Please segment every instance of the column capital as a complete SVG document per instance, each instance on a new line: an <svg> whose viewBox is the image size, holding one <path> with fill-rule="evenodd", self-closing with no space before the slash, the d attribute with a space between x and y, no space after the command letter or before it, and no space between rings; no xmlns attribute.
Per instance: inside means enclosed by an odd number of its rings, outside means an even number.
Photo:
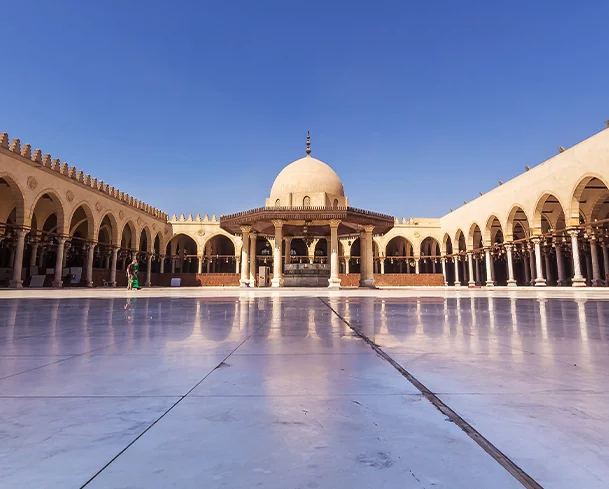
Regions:
<svg viewBox="0 0 609 489"><path fill-rule="evenodd" d="M16 228L16 233L17 237L25 237L25 236L29 231L29 229L22 228L18 228L17 230Z"/></svg>
<svg viewBox="0 0 609 489"><path fill-rule="evenodd" d="M330 228L335 228L337 229L341 222L341 220L335 219L331 219L329 222Z"/></svg>
<svg viewBox="0 0 609 489"><path fill-rule="evenodd" d="M274 224L275 229L280 229L282 228L284 224L284 220L278 219L274 219L276 220L272 220L273 226Z"/></svg>
<svg viewBox="0 0 609 489"><path fill-rule="evenodd" d="M567 232L571 238L580 236L579 235L579 229L568 229Z"/></svg>
<svg viewBox="0 0 609 489"><path fill-rule="evenodd" d="M530 241L535 245L539 243L541 243L542 238L539 236L534 236L530 238Z"/></svg>
<svg viewBox="0 0 609 489"><path fill-rule="evenodd" d="M244 225L240 226L240 228L243 234L246 234L251 232L252 226L250 225Z"/></svg>
<svg viewBox="0 0 609 489"><path fill-rule="evenodd" d="M364 229L366 233L371 234L374 230L374 225L367 225L363 226L363 230Z"/></svg>
<svg viewBox="0 0 609 489"><path fill-rule="evenodd" d="M514 248L514 244L511 242L507 242L503 243L504 246L506 250L506 251L510 252Z"/></svg>

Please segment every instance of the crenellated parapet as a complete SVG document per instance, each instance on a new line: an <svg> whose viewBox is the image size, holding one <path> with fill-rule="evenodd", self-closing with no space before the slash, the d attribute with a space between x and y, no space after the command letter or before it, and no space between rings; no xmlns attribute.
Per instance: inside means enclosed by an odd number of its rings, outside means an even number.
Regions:
<svg viewBox="0 0 609 489"><path fill-rule="evenodd" d="M15 157L24 161L60 174L84 186L105 194L110 197L120 201L125 204L133 207L156 218L164 220L168 220L168 215L160 210L134 198L123 192L87 174L73 166L69 166L66 162L62 162L56 158L54 160L50 154L43 154L42 150L38 149L32 150L31 145L26 143L22 145L20 139L16 138L9 140L9 135L6 133L0 133L0 148L13 152Z"/></svg>
<svg viewBox="0 0 609 489"><path fill-rule="evenodd" d="M219 220L217 219L216 214L212 215L211 220L208 215L206 213L202 219L198 213L194 219L191 213L185 216L185 214L181 214L178 216L174 213L169 220L169 222L174 223L196 223L215 224L219 224Z"/></svg>

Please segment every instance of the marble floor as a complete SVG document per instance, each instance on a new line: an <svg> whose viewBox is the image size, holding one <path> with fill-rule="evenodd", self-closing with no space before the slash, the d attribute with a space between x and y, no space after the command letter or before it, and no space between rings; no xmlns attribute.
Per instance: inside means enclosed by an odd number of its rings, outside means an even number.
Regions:
<svg viewBox="0 0 609 489"><path fill-rule="evenodd" d="M376 290L371 292L194 290L181 291L97 292L0 293L0 488L9 488L305 488L409 488L492 489L530 487L603 489L609 486L609 302L605 292ZM530 478L534 485L524 485L507 470L505 461L484 451L475 437L484 437L496 451ZM421 389L421 384L475 431L474 435L435 407Z"/></svg>

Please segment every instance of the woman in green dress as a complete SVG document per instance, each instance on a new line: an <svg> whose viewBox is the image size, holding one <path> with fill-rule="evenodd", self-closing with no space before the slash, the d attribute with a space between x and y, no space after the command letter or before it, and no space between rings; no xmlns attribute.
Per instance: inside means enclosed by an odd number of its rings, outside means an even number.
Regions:
<svg viewBox="0 0 609 489"><path fill-rule="evenodd" d="M139 265L136 258L134 256L133 260L127 269L128 285L128 290L135 289L140 289L138 276L139 274Z"/></svg>

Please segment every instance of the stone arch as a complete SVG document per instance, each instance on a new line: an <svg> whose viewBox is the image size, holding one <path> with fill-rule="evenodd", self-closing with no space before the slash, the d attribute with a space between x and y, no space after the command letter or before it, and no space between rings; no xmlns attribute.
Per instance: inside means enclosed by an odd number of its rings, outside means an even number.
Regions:
<svg viewBox="0 0 609 489"><path fill-rule="evenodd" d="M136 228L132 220L128 219L124 224L121 230L120 235L120 248L126 249L137 250L139 245L138 240L139 236L137 235Z"/></svg>
<svg viewBox="0 0 609 489"><path fill-rule="evenodd" d="M308 195L303 198L303 207L310 207L311 205L311 199Z"/></svg>
<svg viewBox="0 0 609 489"><path fill-rule="evenodd" d="M145 224L140 231L139 236L139 251L148 253L152 251L153 245L152 234L150 228Z"/></svg>
<svg viewBox="0 0 609 489"><path fill-rule="evenodd" d="M502 243L504 240L504 235L502 226L500 221L496 214L492 214L487 220L484 231L483 236L483 242L485 246L489 246L496 243Z"/></svg>
<svg viewBox="0 0 609 489"><path fill-rule="evenodd" d="M179 252L185 249L187 255L199 255L199 245L193 237L186 233L181 232L173 235L166 245L166 251L168 255L174 254L175 251Z"/></svg>
<svg viewBox="0 0 609 489"><path fill-rule="evenodd" d="M483 236L482 234L481 227L475 222L471 224L468 232L467 245L467 249L470 250L481 248L484 246Z"/></svg>
<svg viewBox="0 0 609 489"><path fill-rule="evenodd" d="M101 218L95 234L97 236L97 240L100 241L99 235L103 228L107 228L106 229L110 237L110 243L108 244L115 245L121 244L119 242L119 227L118 222L112 211L106 211Z"/></svg>
<svg viewBox="0 0 609 489"><path fill-rule="evenodd" d="M391 238L387 243L385 247L385 253L388 258L397 256L402 257L415 257L415 248L413 244L406 236L402 235L397 235Z"/></svg>
<svg viewBox="0 0 609 489"><path fill-rule="evenodd" d="M522 239L530 235L530 222L528 217L524 210L524 207L518 204L514 204L510 210L507 220L505 237L515 239Z"/></svg>
<svg viewBox="0 0 609 489"><path fill-rule="evenodd" d="M236 254L238 249L238 244L235 236L223 230L220 230L213 233L206 237L201 246L202 252L205 252L206 244L211 240L219 236L221 236L229 239L232 243Z"/></svg>
<svg viewBox="0 0 609 489"><path fill-rule="evenodd" d="M463 252L467 250L467 243L465 237L465 235L461 229L458 229L455 235L455 237L453 247L453 253L455 254L461 252Z"/></svg>
<svg viewBox="0 0 609 489"><path fill-rule="evenodd" d="M96 221L92 210L87 201L83 200L73 207L68 220L69 224L69 232L70 236L76 235L74 233L80 232L81 238L92 241L96 240ZM86 223L86 232L84 229Z"/></svg>
<svg viewBox="0 0 609 489"><path fill-rule="evenodd" d="M544 191L537 201L533 215L533 220L531 228L531 234L537 235L566 227L564 207L554 193Z"/></svg>
<svg viewBox="0 0 609 489"><path fill-rule="evenodd" d="M435 237L431 236L427 236L420 242L420 256L428 256L426 257L432 256L436 257L441 255L441 246L439 242Z"/></svg>
<svg viewBox="0 0 609 489"><path fill-rule="evenodd" d="M452 254L453 250L452 243L452 241L449 234L445 233L442 240L442 245L441 252L443 255Z"/></svg>
<svg viewBox="0 0 609 489"><path fill-rule="evenodd" d="M275 207L281 207L281 201L280 199L276 199L275 203Z"/></svg>
<svg viewBox="0 0 609 489"><path fill-rule="evenodd" d="M53 234L67 235L69 231L66 218L65 204L54 189L46 189L39 192L32 202L30 221L35 215L38 228L39 226L42 231L47 231ZM52 230L49 229L45 230L44 226L51 216L55 216Z"/></svg>
<svg viewBox="0 0 609 489"><path fill-rule="evenodd" d="M157 256L161 254L164 249L164 244L163 233L159 231L155 234L155 236L153 242L153 250L154 252Z"/></svg>
<svg viewBox="0 0 609 489"><path fill-rule="evenodd" d="M571 195L568 224L571 226L580 225L583 216L585 223L590 223L595 220L602 219L609 213L609 186L605 178L600 175L589 173L582 177L575 186Z"/></svg>
<svg viewBox="0 0 609 489"><path fill-rule="evenodd" d="M13 176L3 171L0 175L0 223L6 223L10 214L15 211L14 225L19 226L30 226L31 216L26 216L30 218L26 220L24 191Z"/></svg>

